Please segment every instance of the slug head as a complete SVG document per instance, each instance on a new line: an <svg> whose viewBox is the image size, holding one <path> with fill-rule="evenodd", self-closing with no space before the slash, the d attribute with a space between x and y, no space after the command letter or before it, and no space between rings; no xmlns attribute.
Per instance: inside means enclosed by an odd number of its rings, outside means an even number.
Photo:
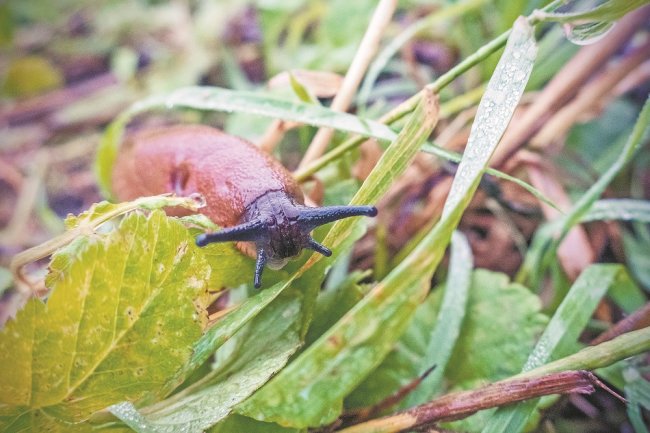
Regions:
<svg viewBox="0 0 650 433"><path fill-rule="evenodd" d="M279 269L291 258L296 256L306 247L328 257L333 253L327 248L313 239L310 234L313 229L321 225L352 216L375 216L378 210L373 206L335 206L315 208L298 204L282 190L268 192L258 198L248 206L242 217L239 225L224 229L218 232L198 235L196 242L199 247L215 242L242 241L255 242L257 257L254 284L257 289L261 286L261 277L265 264L274 269Z"/></svg>

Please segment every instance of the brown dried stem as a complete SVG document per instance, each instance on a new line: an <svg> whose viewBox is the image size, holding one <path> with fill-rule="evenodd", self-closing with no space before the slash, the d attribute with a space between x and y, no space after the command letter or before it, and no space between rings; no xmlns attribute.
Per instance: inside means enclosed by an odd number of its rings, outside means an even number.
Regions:
<svg viewBox="0 0 650 433"><path fill-rule="evenodd" d="M567 371L541 376L506 380L494 383L480 389L449 394L425 404L398 413L390 416L369 421L339 430L340 433L395 433L433 424L438 422L458 420L484 409L506 405L538 397L555 394L579 393L586 394L593 393L596 387L602 387L601 382L590 372L583 370L577 371Z"/></svg>

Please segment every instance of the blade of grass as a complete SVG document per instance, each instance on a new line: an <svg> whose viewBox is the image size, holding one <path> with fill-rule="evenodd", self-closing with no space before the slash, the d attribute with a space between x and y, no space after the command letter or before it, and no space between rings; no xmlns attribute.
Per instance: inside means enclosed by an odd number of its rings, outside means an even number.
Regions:
<svg viewBox="0 0 650 433"><path fill-rule="evenodd" d="M351 114L333 111L328 108L312 104L282 100L259 93L236 91L214 87L188 87L179 89L168 94L149 97L134 104L115 119L107 128L99 146L95 168L99 184L104 196L111 197L112 169L126 125L136 116L149 111L165 109L186 108L201 110L236 112L243 112L299 122L317 126L327 127L388 141L394 141L397 135L393 130L381 123L360 118ZM539 191L525 182L494 169L489 168L488 173L516 183L532 193L542 201L557 209L557 207ZM461 155L426 143L422 150L448 160L459 162ZM299 181L307 178L299 173L296 176Z"/></svg>
<svg viewBox="0 0 650 433"><path fill-rule="evenodd" d="M473 259L471 249L466 237L461 233L457 231L452 235L449 272L445 286L445 291L437 321L436 326L430 336L425 355L420 366L420 375L433 366L436 368L407 396L402 407L412 407L430 400L437 392L443 378L446 366L450 358L457 339L460 334L461 326L465 315L471 280L473 265Z"/></svg>
<svg viewBox="0 0 650 433"><path fill-rule="evenodd" d="M95 167L98 181L104 195L110 197L112 169L126 126L131 119L140 114L155 110L186 108L200 110L234 112L242 112L274 118L279 118L317 126L327 127L392 141L396 135L389 127L377 122L368 121L347 113L339 112L317 105L280 99L257 92L237 91L222 88L193 86L179 89L167 94L151 96L136 103L120 114L107 128L99 146Z"/></svg>
<svg viewBox="0 0 650 433"><path fill-rule="evenodd" d="M507 181L512 182L523 188L541 201L560 212L562 212L557 205L548 198L540 191L528 183L520 179L493 168L488 167L485 171L486 173ZM458 153L450 151L432 144L427 143L422 146L423 152L432 154L453 162L460 162L462 155Z"/></svg>
<svg viewBox="0 0 650 433"><path fill-rule="evenodd" d="M338 363L333 354L347 348L345 342L355 338L354 334L360 335L356 328L351 332L339 332L336 325L252 397L236 409L239 413L261 420L279 422L283 425L307 426L320 424L339 414L332 407L340 409L343 396L354 386L354 377L337 379L335 384L331 383L327 373ZM431 94L413 115L395 142L384 154L353 199L351 203L367 203L378 199L390 185L394 175L403 171L414 157L423 141L427 138L437 121L437 99ZM383 315L367 306L370 295L356 305L351 311L358 310L360 305L366 305L364 312L370 309L372 316L364 317L366 330L361 333L367 336L361 340L370 339L380 321L386 328L382 336L389 342L396 339L403 324L410 315L401 311L410 307L407 296L410 292L412 299L416 298L418 292L422 292L421 284L414 287L403 287L402 299L394 299L398 294L394 293L391 298L387 292L377 302L391 305ZM334 248L348 238L358 221L350 219L337 221L322 242ZM369 347L358 353L363 366L377 362L374 356L367 356L369 350L386 351L391 346L379 339L375 342L379 347ZM304 266L310 266L323 259L318 255L313 255ZM348 312L338 324L347 321ZM318 286L309 290L317 294ZM357 369L363 367L357 363Z"/></svg>
<svg viewBox="0 0 650 433"><path fill-rule="evenodd" d="M605 199L594 202L590 209L581 217L581 222L585 222L607 220L612 220L635 221L646 223L650 223L650 201L646 200L624 199Z"/></svg>

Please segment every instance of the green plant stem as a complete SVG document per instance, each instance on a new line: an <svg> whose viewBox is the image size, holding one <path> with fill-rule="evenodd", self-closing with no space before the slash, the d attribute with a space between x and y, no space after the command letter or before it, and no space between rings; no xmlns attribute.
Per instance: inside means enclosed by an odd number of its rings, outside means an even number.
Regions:
<svg viewBox="0 0 650 433"><path fill-rule="evenodd" d="M429 84L422 90L381 117L378 122L389 125L393 125L415 109L425 91L432 91L437 94L444 88L468 70L503 47L507 41L512 30L508 30L480 48L474 53L466 58L460 63L448 71L433 82ZM367 138L356 136L345 141L331 151L294 173L294 175L299 182L304 181L323 167L364 142ZM562 4L562 0L555 0L541 10L544 12L552 10ZM539 20L534 13L526 17L531 25L537 24Z"/></svg>
<svg viewBox="0 0 650 433"><path fill-rule="evenodd" d="M608 366L623 359L646 352L650 350L650 326L642 329L624 334L611 340L595 346L588 347L574 354L521 374L514 376L517 378L542 375L567 370L592 370Z"/></svg>

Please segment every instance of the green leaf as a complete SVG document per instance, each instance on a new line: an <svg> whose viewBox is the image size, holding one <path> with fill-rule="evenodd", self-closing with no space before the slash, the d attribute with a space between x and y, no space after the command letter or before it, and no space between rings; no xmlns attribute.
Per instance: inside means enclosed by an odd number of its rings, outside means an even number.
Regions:
<svg viewBox="0 0 650 433"><path fill-rule="evenodd" d="M595 43L599 41L608 34L613 27L615 23L607 21L596 21L587 23L572 25L571 24L566 27L566 35L568 40L577 45L587 45Z"/></svg>
<svg viewBox="0 0 650 433"><path fill-rule="evenodd" d="M622 273L616 284L609 288L608 295L618 306L626 314L630 314L639 309L642 308L647 301L647 296L631 277L626 273Z"/></svg>
<svg viewBox="0 0 650 433"><path fill-rule="evenodd" d="M212 356L216 350L232 338L241 328L252 320L262 311L277 298L280 293L286 288L289 283L279 283L270 288L263 290L257 295L247 299L235 309L227 314L203 334L199 340L195 342L189 362L177 373L175 379L169 381L164 393L167 394L191 373L198 368Z"/></svg>
<svg viewBox="0 0 650 433"><path fill-rule="evenodd" d="M455 347L447 369L446 378L454 384L472 383L479 381L495 381L509 376L519 371L526 361L528 354L533 347L536 338L548 322L547 318L541 312L541 304L538 297L534 295L525 287L510 281L507 275L478 269L473 274L468 308L460 337ZM503 305L509 305L508 314L503 314Z"/></svg>
<svg viewBox="0 0 650 433"><path fill-rule="evenodd" d="M452 346L446 366L441 365L447 387L453 389L465 389L474 388L486 382L496 381L510 376L520 371L544 326L549 320L542 314L539 299L526 288L510 281L506 275L477 268L471 275L471 285L458 340L454 342L445 342L440 346L442 353ZM408 330L384 362L352 396L354 406L367 406L375 403L383 397L392 394L419 374L421 366L428 365L426 361L434 342L431 338L441 328L445 328L444 317L457 322L461 319L452 311L446 311L442 305L451 301L442 299L440 291L436 291L420 306ZM486 412L454 425L461 431L479 431L485 421ZM461 297L455 300L459 309L462 296L456 293L457 287L446 283L444 298ZM413 392L431 396L432 392L423 382ZM510 305L507 316L503 314L503 305ZM408 399L401 407L412 407L413 403ZM444 360L446 354L433 352ZM441 392L439 383L433 393Z"/></svg>
<svg viewBox="0 0 650 433"><path fill-rule="evenodd" d="M576 353L520 374L516 376L517 378L538 376L568 370L593 370L609 366L621 360L646 352L650 350L650 327L646 327L635 331L630 331L615 338L595 346L588 346Z"/></svg>
<svg viewBox="0 0 650 433"><path fill-rule="evenodd" d="M203 431L227 416L235 405L241 402L256 390L284 365L300 344L298 335L299 321L286 319L299 316L300 300L296 297L285 297L282 302L276 302L262 311L245 331L237 334L239 350L232 352L226 365L222 365L194 384L168 399L138 411L132 404L127 402L112 406L110 411L139 433L158 433L183 431L190 433ZM218 360L220 356L219 350L216 355Z"/></svg>
<svg viewBox="0 0 650 433"><path fill-rule="evenodd" d="M55 253L50 267L52 292L46 304L37 299L31 299L24 310L0 332L0 403L32 409L32 420L42 419L45 415L69 422L85 420L94 412L120 401L158 397L171 377L188 362L192 353L192 343L200 337L206 318L204 294L209 273L207 264L185 228L177 221L166 217L162 211L155 211L148 217L136 212L127 216L116 230L107 235L79 238L75 243L75 254L59 262Z"/></svg>
<svg viewBox="0 0 650 433"><path fill-rule="evenodd" d="M302 102L312 104L318 104L317 98L313 96L305 86L297 79L293 73L289 72L289 79L290 85L292 89L295 94Z"/></svg>
<svg viewBox="0 0 650 433"><path fill-rule="evenodd" d="M12 286L13 282L13 278L11 272L7 269L3 267L0 267L0 298L6 290Z"/></svg>
<svg viewBox="0 0 650 433"><path fill-rule="evenodd" d="M628 265L631 272L640 283L646 290L650 290L650 231L647 226L640 224L636 224L634 232L622 228L622 236L624 249Z"/></svg>
<svg viewBox="0 0 650 433"><path fill-rule="evenodd" d="M475 171L481 173L486 169L488 161L505 130L517 106L532 70L537 50L534 37L533 30L525 19L521 18L515 22L504 52L480 102L463 158L459 166L443 211L443 217L454 209L460 201L467 198L467 191L474 189L480 180L480 176L474 176Z"/></svg>
<svg viewBox="0 0 650 433"><path fill-rule="evenodd" d="M367 294L368 288L359 285L359 281L368 275L368 273L352 272L343 282L336 287L324 290L319 293L313 319L305 339L307 344L312 343L332 326L349 310ZM328 277L328 285L332 278Z"/></svg>
<svg viewBox="0 0 650 433"><path fill-rule="evenodd" d="M1 90L3 94L12 97L28 97L37 95L53 89L61 87L64 83L64 77L60 69L58 68L45 57L34 55L15 59L9 63Z"/></svg>
<svg viewBox="0 0 650 433"><path fill-rule="evenodd" d="M384 359L345 399L345 408L360 408L373 406L394 393L417 377L420 373L419 368L425 355L429 337L436 323L441 303L442 287L433 289L432 293L418 306L408 327Z"/></svg>
<svg viewBox="0 0 650 433"><path fill-rule="evenodd" d="M45 411L36 409L34 410L24 407L10 406L0 405L0 426L3 432L20 433L45 432L52 433L86 433L92 429L87 423L68 423L50 415Z"/></svg>
<svg viewBox="0 0 650 433"><path fill-rule="evenodd" d="M212 291L217 291L223 288L233 288L245 284L250 284L254 273L255 261L250 257L246 255L236 248L235 243L213 243L201 248L212 270L209 285ZM265 284L272 284L278 280L278 276L283 276L286 280L286 271L275 271L267 269L264 274L264 278ZM191 233L195 236L199 234L199 231L191 230Z"/></svg>
<svg viewBox="0 0 650 433"><path fill-rule="evenodd" d="M470 389L475 388L487 382L494 382L511 376L520 371L534 345L537 337L548 322L547 317L541 313L541 304L538 297L534 295L525 287L510 281L507 275L479 269L473 275L468 308L460 337L455 347L447 369L446 378L452 385L454 389ZM483 411L466 419L453 423L453 428L462 431L479 432L489 418L491 411ZM503 314L503 305L509 306L507 314Z"/></svg>
<svg viewBox="0 0 650 433"><path fill-rule="evenodd" d="M94 170L100 191L105 198L113 198L112 191L112 173L115 161L117 157L121 142L123 138L126 125L130 120L132 116L127 112L120 115L107 126L100 140L94 165Z"/></svg>
<svg viewBox="0 0 650 433"><path fill-rule="evenodd" d="M14 37L15 28L14 19L12 15L12 11L8 4L6 3L0 5L0 47L10 47Z"/></svg>
<svg viewBox="0 0 650 433"><path fill-rule="evenodd" d="M646 223L650 223L650 201L646 200L622 199L603 199L595 202L581 218L581 222L609 220L636 221Z"/></svg>
<svg viewBox="0 0 650 433"><path fill-rule="evenodd" d="M623 373L626 381L625 390L625 394L628 400L627 409L628 416L636 432L637 433L648 433L648 428L645 423L643 416L641 412L641 408L645 408L645 410L650 410L650 382L644 378L642 374L637 369L629 368Z"/></svg>
<svg viewBox="0 0 650 433"><path fill-rule="evenodd" d="M552 318L545 330L523 369L524 372L541 366L547 362L570 353L575 348L578 337L586 325L596 307L609 288L617 284L623 279L628 278L624 267L620 265L592 265L583 272L575 282ZM482 431L486 433L504 432L515 433L521 431L535 409L538 399L499 409Z"/></svg>
<svg viewBox="0 0 650 433"><path fill-rule="evenodd" d="M299 433L299 430L290 428L286 428L273 423L266 423L242 416L241 415L233 414L220 423L216 425L207 432L212 433L236 433L240 432L251 433Z"/></svg>

